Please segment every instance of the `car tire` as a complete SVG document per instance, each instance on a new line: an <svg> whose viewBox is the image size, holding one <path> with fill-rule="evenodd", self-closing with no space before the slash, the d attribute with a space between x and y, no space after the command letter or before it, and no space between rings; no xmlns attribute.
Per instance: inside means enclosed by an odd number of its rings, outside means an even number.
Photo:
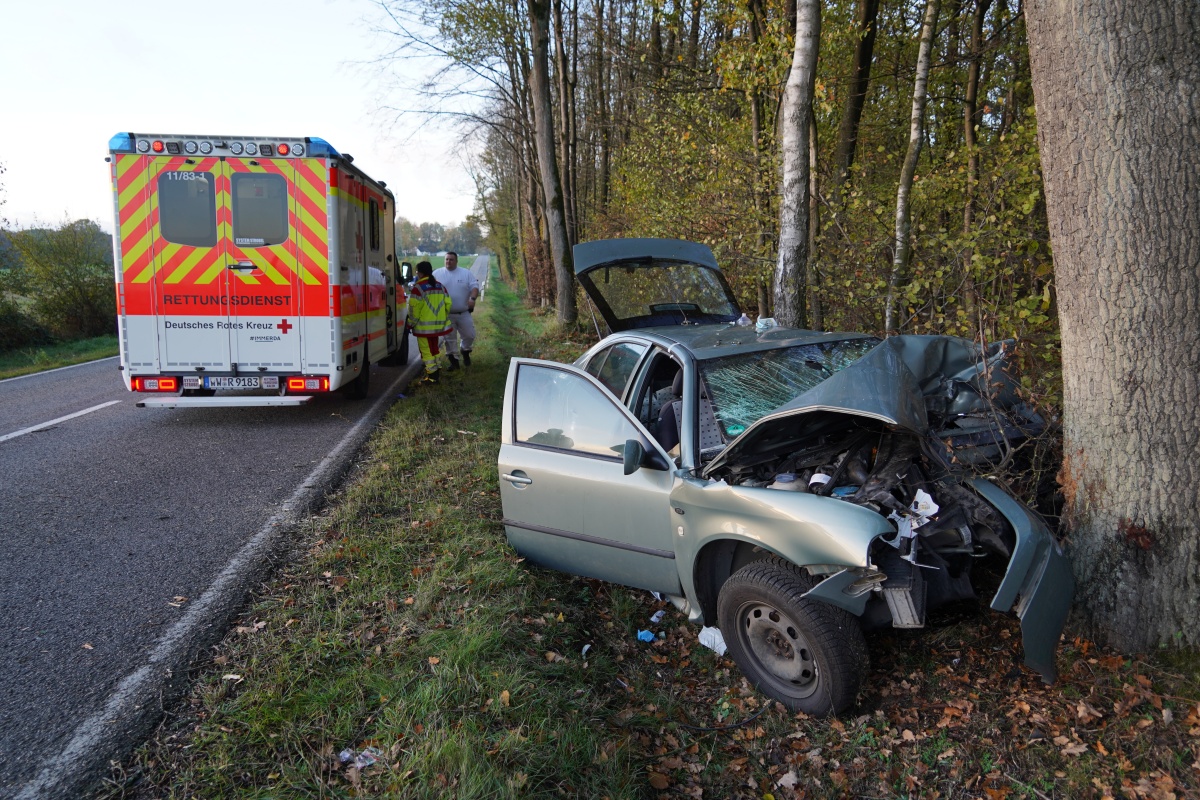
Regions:
<svg viewBox="0 0 1200 800"><path fill-rule="evenodd" d="M852 707L869 667L866 646L859 622L851 613L819 600L802 597L817 582L802 569L781 559L774 558L751 563L726 580L718 596L718 623L732 658L755 687L793 710L817 716L834 715Z"/></svg>
<svg viewBox="0 0 1200 800"><path fill-rule="evenodd" d="M365 399L368 395L370 382L370 363L364 359L359 376L345 386L343 390L348 399L357 400Z"/></svg>

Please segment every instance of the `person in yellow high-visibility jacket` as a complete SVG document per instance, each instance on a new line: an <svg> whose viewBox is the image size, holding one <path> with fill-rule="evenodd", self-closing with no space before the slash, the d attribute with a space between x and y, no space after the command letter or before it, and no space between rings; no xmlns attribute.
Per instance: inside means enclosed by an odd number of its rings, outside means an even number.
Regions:
<svg viewBox="0 0 1200 800"><path fill-rule="evenodd" d="M439 379L438 371L439 339L451 329L449 324L450 298L443 286L432 277L433 269L429 261L421 261L416 266L417 281L413 284L408 300L408 326L416 337L425 372L422 383L437 383Z"/></svg>

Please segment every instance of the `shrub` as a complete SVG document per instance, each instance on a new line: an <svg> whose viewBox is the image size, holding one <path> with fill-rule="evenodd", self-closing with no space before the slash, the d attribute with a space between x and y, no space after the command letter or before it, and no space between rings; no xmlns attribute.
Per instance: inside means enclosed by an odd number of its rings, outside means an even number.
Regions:
<svg viewBox="0 0 1200 800"><path fill-rule="evenodd" d="M114 333L116 312L112 265L111 238L90 220L77 220L53 229L31 229L10 233L10 238L21 256L34 314L40 324L63 339L85 338Z"/></svg>

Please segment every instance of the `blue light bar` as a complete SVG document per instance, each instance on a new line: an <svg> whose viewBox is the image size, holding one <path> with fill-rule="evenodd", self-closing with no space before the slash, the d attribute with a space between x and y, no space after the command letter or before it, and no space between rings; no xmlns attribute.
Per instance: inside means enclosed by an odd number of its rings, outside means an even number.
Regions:
<svg viewBox="0 0 1200 800"><path fill-rule="evenodd" d="M109 148L111 152L135 152L134 137L132 133L118 133L111 138L109 144Z"/></svg>
<svg viewBox="0 0 1200 800"><path fill-rule="evenodd" d="M307 155L313 157L329 157L340 158L341 154L326 141L318 137L306 137L305 140L307 147Z"/></svg>

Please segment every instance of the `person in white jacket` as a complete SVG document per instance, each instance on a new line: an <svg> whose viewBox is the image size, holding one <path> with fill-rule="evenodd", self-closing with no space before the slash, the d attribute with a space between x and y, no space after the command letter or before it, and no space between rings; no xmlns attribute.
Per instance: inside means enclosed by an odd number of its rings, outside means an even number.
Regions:
<svg viewBox="0 0 1200 800"><path fill-rule="evenodd" d="M449 370L459 369L459 355L466 366L471 365L471 353L476 335L472 315L480 290L479 282L470 270L458 268L458 253L449 250L445 257L445 266L433 272L435 280L443 286L451 298L450 321L451 330L444 338L445 349L450 362Z"/></svg>

